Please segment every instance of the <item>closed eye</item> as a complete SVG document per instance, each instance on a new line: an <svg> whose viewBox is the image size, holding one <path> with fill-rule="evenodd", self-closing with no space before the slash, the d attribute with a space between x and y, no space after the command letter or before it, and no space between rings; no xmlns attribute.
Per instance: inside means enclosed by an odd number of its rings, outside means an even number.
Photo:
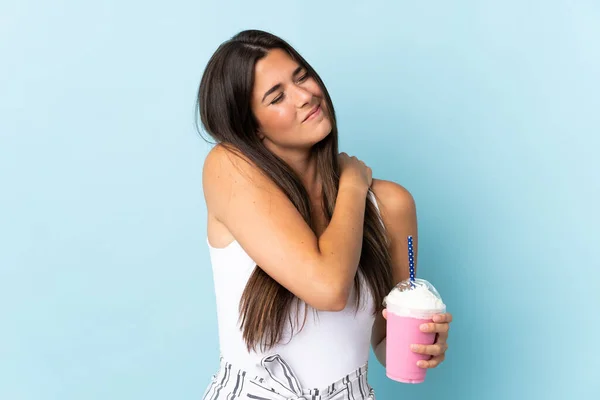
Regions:
<svg viewBox="0 0 600 400"><path fill-rule="evenodd" d="M282 92L281 95L275 98L270 104L275 104L281 102L281 101L284 97L284 95Z"/></svg>
<svg viewBox="0 0 600 400"><path fill-rule="evenodd" d="M275 104L279 103L283 100L284 96L284 93L282 93L274 99L270 104ZM298 78L298 82L301 83L307 80L309 76L309 73L305 73L304 75Z"/></svg>

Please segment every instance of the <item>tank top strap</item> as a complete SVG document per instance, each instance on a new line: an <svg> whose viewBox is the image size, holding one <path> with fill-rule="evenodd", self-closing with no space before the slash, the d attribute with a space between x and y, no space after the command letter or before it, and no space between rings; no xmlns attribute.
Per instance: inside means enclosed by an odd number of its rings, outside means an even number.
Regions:
<svg viewBox="0 0 600 400"><path fill-rule="evenodd" d="M381 224L384 228L385 230L385 224L384 226L383 220L381 216L381 212L377 201L374 192L370 189L369 188L368 194L371 199L372 203L374 204L378 214L379 220Z"/></svg>

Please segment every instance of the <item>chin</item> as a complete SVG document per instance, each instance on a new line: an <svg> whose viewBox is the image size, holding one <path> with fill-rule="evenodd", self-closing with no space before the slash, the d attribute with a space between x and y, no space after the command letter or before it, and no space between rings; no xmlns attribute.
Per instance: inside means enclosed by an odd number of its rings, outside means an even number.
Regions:
<svg viewBox="0 0 600 400"><path fill-rule="evenodd" d="M321 129L322 134L322 138L328 137L330 133L331 134L332 129L332 125L329 119L329 118L326 117L322 122L321 126L319 126L320 131Z"/></svg>
<svg viewBox="0 0 600 400"><path fill-rule="evenodd" d="M331 125L327 120L326 124L324 120L321 128L320 126L317 132L316 131L315 139L312 145L317 145L315 144L319 143L328 138L331 133L332 129Z"/></svg>

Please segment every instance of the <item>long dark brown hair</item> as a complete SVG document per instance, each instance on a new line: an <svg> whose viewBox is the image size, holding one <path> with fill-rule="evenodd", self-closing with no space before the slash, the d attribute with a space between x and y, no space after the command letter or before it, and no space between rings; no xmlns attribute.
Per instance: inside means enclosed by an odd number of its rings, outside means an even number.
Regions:
<svg viewBox="0 0 600 400"><path fill-rule="evenodd" d="M219 46L208 62L200 83L197 105L203 127L216 142L242 154L261 169L287 196L314 232L315 228L311 216L311 205L308 194L299 177L288 164L265 147L257 134L258 123L251 109L255 64L273 49L283 49L315 79L324 94L332 125L331 134L311 148L315 155L323 186L322 203L326 218L330 221L334 210L339 185L338 134L333 104L322 80L306 60L284 40L272 34L257 30L247 30L239 33ZM299 299L267 274L257 264L241 297L239 308L242 333L248 349L268 349L281 341L286 321L291 321L291 306ZM361 293L360 275L364 277L375 303L374 313L381 311L383 298L393 286L390 254L384 228L380 222L377 210L371 201L367 201L364 220L364 234L358 272L354 280L357 310L360 303Z"/></svg>

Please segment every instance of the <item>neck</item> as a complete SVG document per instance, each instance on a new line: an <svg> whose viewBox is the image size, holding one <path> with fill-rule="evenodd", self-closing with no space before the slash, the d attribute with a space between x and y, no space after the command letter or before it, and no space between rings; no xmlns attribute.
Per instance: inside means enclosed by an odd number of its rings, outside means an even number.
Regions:
<svg viewBox="0 0 600 400"><path fill-rule="evenodd" d="M272 149L275 153L287 163L296 173L300 178L304 186L311 197L320 196L321 190L321 182L317 165L316 155L309 150L284 151Z"/></svg>

